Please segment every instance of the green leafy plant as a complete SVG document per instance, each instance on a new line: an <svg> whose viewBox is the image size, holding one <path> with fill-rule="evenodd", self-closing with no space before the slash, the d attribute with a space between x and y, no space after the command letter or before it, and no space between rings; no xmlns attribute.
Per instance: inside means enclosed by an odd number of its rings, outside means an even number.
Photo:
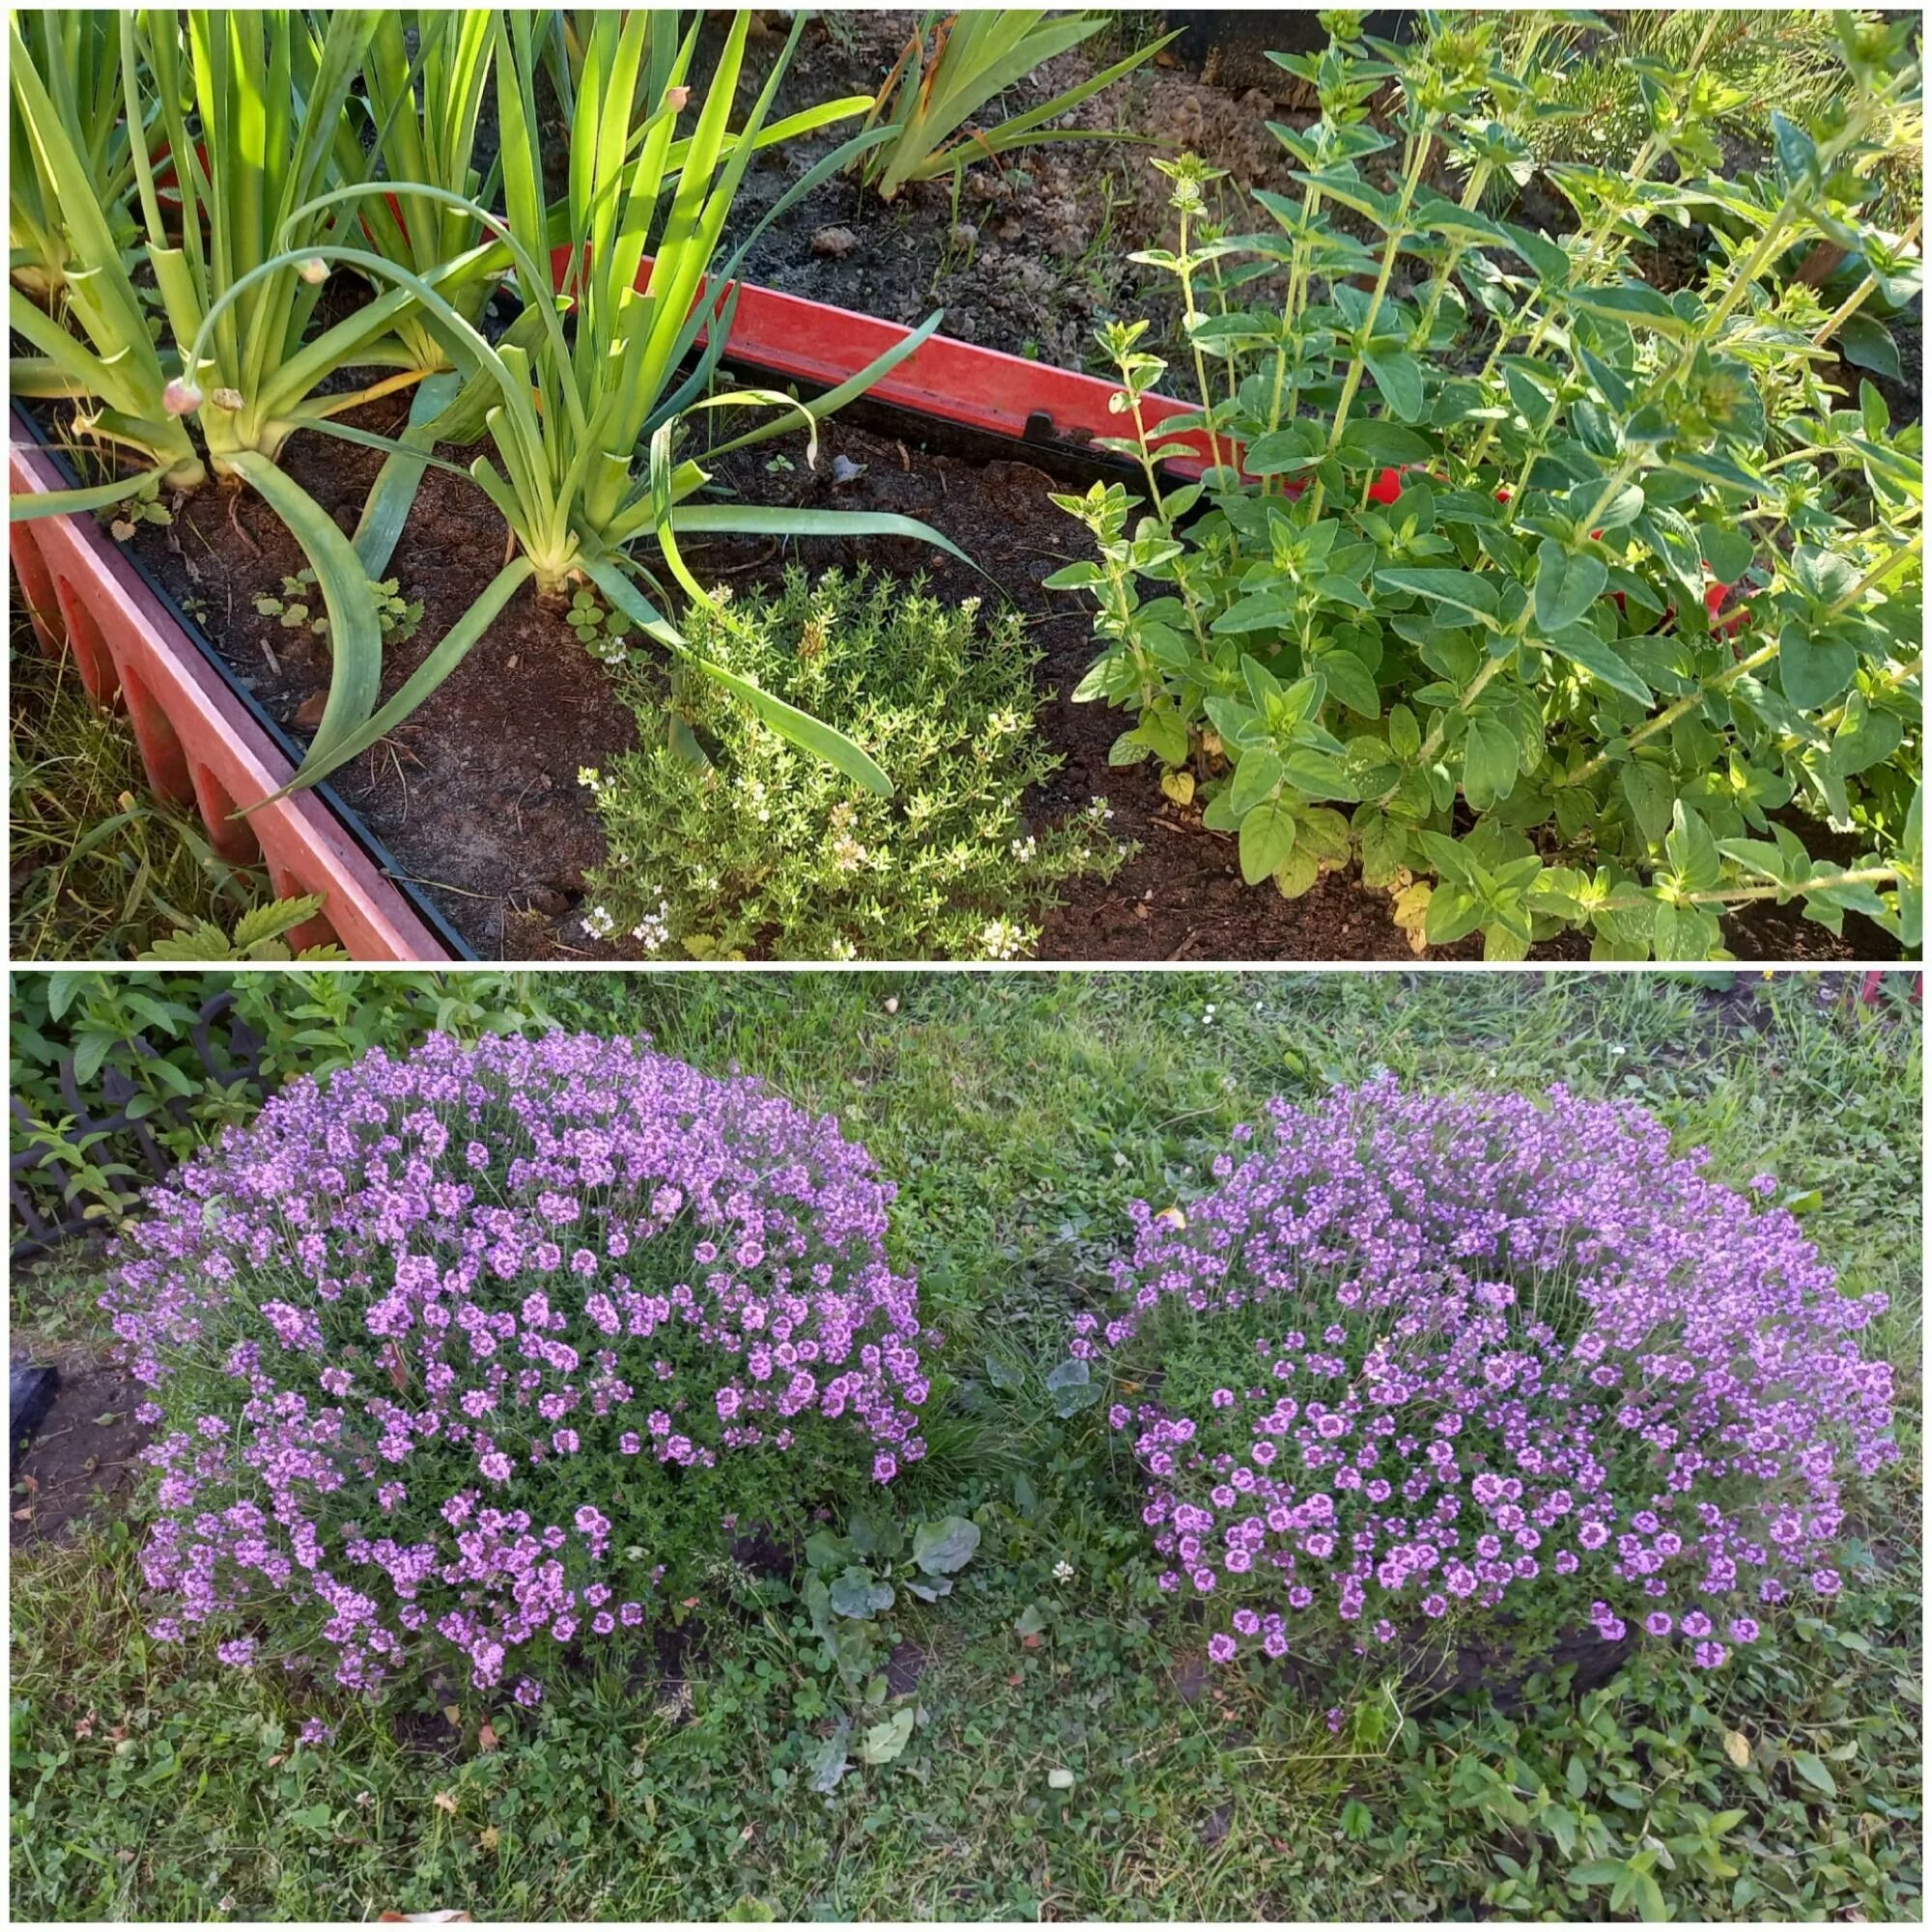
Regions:
<svg viewBox="0 0 1932 1932"><path fill-rule="evenodd" d="M1361 41L1350 14L1322 55L1276 58L1320 94L1322 117L1306 131L1277 126L1299 194L1257 193L1273 233L1203 236L1209 169L1190 156L1169 163L1179 246L1135 257L1176 278L1199 408L1151 425L1144 402L1168 366L1144 347L1145 324L1101 330L1133 432L1111 442L1142 467L1146 515L1119 485L1060 500L1090 528L1099 555L1049 581L1095 594L1105 650L1075 694L1133 712L1114 758L1189 770L1211 828L1238 836L1244 875L1293 895L1353 853L1421 947L1482 932L1487 957L1509 960L1569 925L1589 931L1597 957L1722 957L1721 911L1754 899L1794 900L1833 930L1856 909L1913 948L1919 944L1919 431L1895 431L1869 384L1852 411L1820 380L1816 296L1777 285L1774 265L1811 237L1887 250L1862 212L1897 109L1918 96L1910 31L1835 16L1850 86L1821 139L1779 120L1777 176L1763 194L1712 177L1719 156L1696 76L1644 62L1637 74L1650 132L1628 171L1551 169L1580 224L1563 242L1479 212L1485 191L1524 154L1521 128L1545 103L1494 56L1492 20L1442 22L1413 49ZM1705 284L1667 297L1629 272L1629 247L1650 223L1715 205L1737 224ZM1788 806L1858 838L1852 862L1818 862L1778 812ZM1364 165L1396 145L1367 122L1369 97L1394 82L1401 145L1380 185ZM1201 483L1163 481L1156 461L1179 435L1193 436L1210 460ZM1442 155L1464 180L1456 202L1423 185ZM1285 291L1279 309L1239 300L1257 270Z"/></svg>
<svg viewBox="0 0 1932 1932"><path fill-rule="evenodd" d="M173 511L159 499L158 488L151 493L145 492L115 506L107 518L110 534L119 542L130 541L141 525L166 527L174 523Z"/></svg>
<svg viewBox="0 0 1932 1932"><path fill-rule="evenodd" d="M283 576L279 592L261 592L252 600L258 614L276 616L284 629L304 629L317 638L329 637L329 623L326 611L316 611L317 582L315 571L306 567L301 572ZM367 582L367 593L377 614L381 633L384 640L406 640L414 636L423 615L422 600L404 598L396 577Z"/></svg>
<svg viewBox="0 0 1932 1932"><path fill-rule="evenodd" d="M800 1587L801 1601L823 1646L820 1667L835 1671L846 1688L871 1703L885 1702L885 1686L876 1680L885 1657L878 1619L894 1607L900 1592L928 1604L952 1594L953 1577L970 1562L981 1540L979 1525L957 1515L917 1524L909 1536L893 1518L854 1509L843 1537L822 1529L808 1538L805 1549L808 1568Z"/></svg>
<svg viewBox="0 0 1932 1932"><path fill-rule="evenodd" d="M967 125L997 96L1049 60L1088 40L1109 23L1103 14L1081 13L1053 16L1045 10L987 8L926 13L879 92L871 113L891 133L891 141L859 156L854 165L864 181L889 202L905 184L959 174L971 162L1059 140L1094 138L1096 130L1056 128L1050 125L1147 61L1177 36L1171 32L1037 106L1000 121L985 131Z"/></svg>
<svg viewBox="0 0 1932 1932"><path fill-rule="evenodd" d="M328 944L293 951L287 936L322 912L326 895L308 895L299 897L274 900L254 908L242 916L229 932L206 919L181 928L141 955L144 960L191 962L321 960L347 960L350 956L338 945Z"/></svg>
<svg viewBox="0 0 1932 1932"><path fill-rule="evenodd" d="M886 1667L892 1644L890 1617L902 1596L932 1604L952 1594L954 1577L971 1562L982 1539L979 1523L956 1514L914 1524L910 1536L892 1517L854 1508L843 1536L822 1528L806 1539L807 1570L797 1592L816 1646L807 1649L807 1661L833 1676L855 1710L849 1714L832 1705L833 1727L810 1765L810 1789L824 1795L835 1790L851 1767L850 1751L867 1768L891 1764L903 1754L919 1719L918 1704L909 1695L895 1695Z"/></svg>
<svg viewBox="0 0 1932 1932"><path fill-rule="evenodd" d="M582 773L604 823L610 859L589 880L587 926L596 937L622 930L654 949L669 943L700 957L760 955L805 958L1008 957L1029 951L1055 886L1085 873L1109 877L1121 862L1101 800L1064 826L1031 828L1019 811L1023 795L1057 764L1035 731L1034 653L1013 614L978 633L976 602L949 609L915 583L835 572L813 581L792 568L781 591L693 611L691 645L715 663L850 736L891 780L891 798L865 790L838 769L789 747L759 718L707 681L639 664L620 677L620 691L637 714L639 748L605 772Z"/></svg>
<svg viewBox="0 0 1932 1932"><path fill-rule="evenodd" d="M607 609L590 590L581 589L573 593L565 616L573 632L590 654L607 663L622 663L630 650L628 620L623 612Z"/></svg>
<svg viewBox="0 0 1932 1932"><path fill-rule="evenodd" d="M1891 1917L1918 1889L1917 1862L1872 1825L1898 1812L1897 1766L1912 1754L1906 1710L1883 1696L1856 1714L1844 1688L1868 1671L1879 1688L1896 1679L1905 1652L1883 1663L1872 1612L1916 1612L1916 1590L1894 1581L1829 1619L1802 1615L1762 1654L1741 1660L1741 1678L1721 1699L1678 1657L1643 1654L1610 1686L1576 1700L1564 1694L1563 1675L1531 1679L1520 1717L1457 1711L1403 1723L1393 1745L1387 1788L1368 1844L1386 1853L1396 1831L1437 1840L1444 1856L1470 1859L1485 1908L1512 1918L1615 1916L1648 1920L1820 1917L1854 1912Z"/></svg>

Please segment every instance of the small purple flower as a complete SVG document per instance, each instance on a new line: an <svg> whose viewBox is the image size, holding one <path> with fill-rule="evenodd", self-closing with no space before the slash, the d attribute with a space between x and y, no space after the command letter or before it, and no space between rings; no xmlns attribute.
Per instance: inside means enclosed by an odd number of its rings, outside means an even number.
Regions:
<svg viewBox="0 0 1932 1932"><path fill-rule="evenodd" d="M1225 1633L1217 1633L1210 1636L1208 1645L1208 1656L1215 1662L1226 1662L1232 1661L1236 1656L1236 1644L1233 1635Z"/></svg>

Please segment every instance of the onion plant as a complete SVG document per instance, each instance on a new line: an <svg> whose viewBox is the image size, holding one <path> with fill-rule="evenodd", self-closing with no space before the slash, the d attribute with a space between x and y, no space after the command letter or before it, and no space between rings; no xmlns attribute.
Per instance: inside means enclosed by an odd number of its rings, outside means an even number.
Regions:
<svg viewBox="0 0 1932 1932"><path fill-rule="evenodd" d="M75 434L135 458L140 469L98 487L14 499L10 520L99 508L158 488L190 489L204 480L205 469L183 419L170 412L164 398L180 368L176 356L156 346L148 311L128 267L101 184L91 104L83 105L75 71L105 56L93 34L70 35L17 12L10 19L11 136L10 204L16 213L24 205L32 209L43 263L57 265L44 308L16 281L9 290L10 327L36 353L10 361L10 390L15 397L72 400L76 407Z"/></svg>
<svg viewBox="0 0 1932 1932"><path fill-rule="evenodd" d="M858 746L720 666L698 659L647 593L663 594L639 547L649 545L689 597L707 598L682 557L680 540L695 534L901 534L952 550L942 536L911 519L873 513L769 509L696 498L712 479L698 461L676 453L678 430L704 412L761 409L770 413L719 446L721 452L820 420L910 354L937 327L937 316L851 380L810 404L772 390L709 391L735 308L728 279L762 221L719 269L721 235L803 24L801 18L740 128L730 129L750 17L735 16L688 138L676 138L699 29L694 24L663 66L660 95L639 126L630 110L651 36L666 32L666 19L641 11L595 15L572 109L569 192L560 210L546 207L535 86L544 37L526 13L492 16L504 213L500 216L448 189L418 183L346 184L290 211L288 223L303 231L381 189L457 210L488 231L526 306L501 342L487 341L435 279L335 238L302 245L316 258L389 281L436 333L465 381L462 394L434 431L443 440L474 421L490 441L469 472L507 523L513 554L392 699L374 710L381 661L374 639L345 649L340 632L328 704L295 785L310 784L378 741L440 687L525 583L549 598L585 582L667 648L753 706L780 732L882 792L887 780ZM208 312L186 359L197 368L226 311L303 251L268 258ZM826 156L764 215L766 221L883 137L876 129L862 132ZM845 100L793 120L819 126L865 106ZM333 432L368 442L383 440L336 423ZM699 332L708 326L706 349L686 368Z"/></svg>
<svg viewBox="0 0 1932 1932"><path fill-rule="evenodd" d="M1094 130L1057 128L1048 125L1148 60L1176 35L1157 40L1041 104L982 130L966 126L988 102L1051 58L1086 41L1108 23L1105 14L1050 15L1046 10L996 9L928 12L877 96L873 113L892 135L890 141L861 156L857 164L863 180L888 201L906 184L956 174L972 161L1055 141L1094 137Z"/></svg>
<svg viewBox="0 0 1932 1932"><path fill-rule="evenodd" d="M369 156L387 182L446 189L469 202L493 206L499 170L494 162L486 175L475 165L476 131L488 86L495 43L488 11L428 9L379 13L362 68L363 94L370 125ZM356 206L364 231L378 253L432 280L442 265L469 255L484 239L478 219L457 202L393 191L363 197ZM412 307L395 317L393 330L415 367L431 370L449 367L445 350ZM361 144L353 121L346 120L337 133L339 173L352 182L361 177ZM493 289L495 277L477 272L451 300L468 319L476 321ZM417 51L412 61L406 38L412 29Z"/></svg>
<svg viewBox="0 0 1932 1932"><path fill-rule="evenodd" d="M327 276L325 247L355 228L355 209L329 194L346 171L363 172L365 157L348 103L384 21L377 12L337 11L317 24L298 12L150 10L123 14L124 69L130 121L137 116L136 56L143 58L159 103L157 124L182 199L179 245L168 241L155 162L136 147L135 173L154 271L175 342L194 345L170 406L197 417L216 476L260 487L290 433L417 383L425 376L420 331L398 333L417 303L409 288L392 288L311 335ZM436 262L421 279L453 290L486 272L491 251L481 246ZM347 393L319 394L325 382L349 369L391 372Z"/></svg>
<svg viewBox="0 0 1932 1932"><path fill-rule="evenodd" d="M14 58L28 58L53 102L89 185L120 241L132 242L132 224L125 207L132 185L132 157L121 80L121 46L116 17L106 11L47 9L14 11L9 19L18 42ZM68 226L58 184L48 182L28 127L16 113L10 128L10 274L14 284L43 301L59 296L70 261Z"/></svg>

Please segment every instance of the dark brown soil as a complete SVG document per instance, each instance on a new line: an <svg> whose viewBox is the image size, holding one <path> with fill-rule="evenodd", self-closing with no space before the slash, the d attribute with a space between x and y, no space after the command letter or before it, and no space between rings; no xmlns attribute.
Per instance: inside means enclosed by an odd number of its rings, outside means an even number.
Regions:
<svg viewBox="0 0 1932 1932"><path fill-rule="evenodd" d="M923 574L948 598L987 593L988 579L1023 611L1041 649L1042 728L1065 763L1025 805L1031 818L1051 822L1103 795L1114 807L1113 833L1140 848L1111 882L1077 881L1044 922L1038 956L1054 960L1236 961L1412 958L1384 894L1364 888L1354 873L1328 875L1297 902L1241 881L1233 841L1163 799L1147 768L1108 766L1122 716L1068 696L1094 653L1091 624L1078 595L1045 591L1041 581L1083 550L1079 527L1048 500L1056 480L1029 462L951 455L921 442L837 419L822 437L818 469L766 469L776 443L722 461L718 477L762 502L891 511L923 519L982 562L986 577L912 539L724 540L688 551L696 570L740 586L775 580L792 555L813 571L862 563L907 578ZM626 949L587 939L581 923L584 877L602 860L602 837L578 769L607 763L634 744L634 719L565 623L523 590L445 686L393 736L337 777L337 789L482 956L512 958L621 958ZM327 644L255 611L254 598L302 567L294 540L259 499L208 492L183 504L172 526L142 526L135 545L272 715L300 737L311 727L328 673ZM491 520L468 480L430 469L391 570L425 611L417 636L387 650L384 693L392 692L468 607L503 558L478 544ZM1862 921L1848 920L1849 945L1788 909L1757 905L1730 923L1731 943L1746 957L1889 956L1896 949ZM291 442L286 467L346 528L353 526L381 456L313 435ZM1536 949L1536 957L1583 957L1577 934ZM853 484L835 486L831 463L838 454L864 468ZM401 411L374 406L367 426L394 430ZM1430 956L1479 957L1479 940Z"/></svg>
<svg viewBox="0 0 1932 1932"><path fill-rule="evenodd" d="M151 1432L133 1419L133 1409L147 1395L141 1384L80 1349L62 1345L35 1348L16 1335L13 1359L58 1366L61 1375L54 1403L23 1453L13 1461L10 1539L13 1546L62 1538L75 1521L100 1510L110 1515L125 1512L131 1504L143 1469L138 1457Z"/></svg>

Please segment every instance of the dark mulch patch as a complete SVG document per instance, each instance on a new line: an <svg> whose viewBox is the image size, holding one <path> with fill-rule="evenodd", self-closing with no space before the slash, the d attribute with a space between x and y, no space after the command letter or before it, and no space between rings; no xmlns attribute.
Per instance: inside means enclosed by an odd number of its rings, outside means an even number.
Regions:
<svg viewBox="0 0 1932 1932"><path fill-rule="evenodd" d="M53 1404L22 1454L13 1456L10 1539L13 1547L65 1538L75 1523L95 1514L120 1515L131 1508L143 1469L139 1457L153 1432L133 1419L133 1409L148 1392L125 1372L74 1347L36 1347L16 1335L13 1360L56 1364L61 1376Z"/></svg>
<svg viewBox="0 0 1932 1932"><path fill-rule="evenodd" d="M928 1660L925 1653L915 1643L903 1641L895 1646L888 1660L886 1675L890 1694L895 1697L909 1694L915 1690L924 1673Z"/></svg>

